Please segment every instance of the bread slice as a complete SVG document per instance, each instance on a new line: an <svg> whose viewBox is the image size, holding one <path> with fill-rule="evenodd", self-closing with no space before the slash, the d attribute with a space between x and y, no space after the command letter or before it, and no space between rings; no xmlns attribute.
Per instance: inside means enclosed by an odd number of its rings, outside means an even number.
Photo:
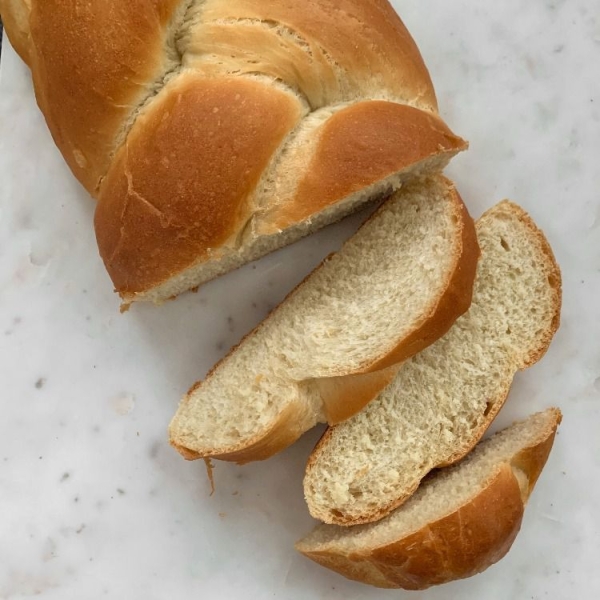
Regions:
<svg viewBox="0 0 600 600"><path fill-rule="evenodd" d="M304 482L305 495L311 515L327 523L351 525L378 520L408 499L431 469L453 463L465 456L481 437L504 403L515 373L535 363L546 351L559 324L561 301L561 275L548 242L526 213L512 202L504 201L486 213L476 225L482 253L470 311L458 320L446 336L402 365L393 383L361 413L325 433L309 459Z"/></svg>
<svg viewBox="0 0 600 600"><path fill-rule="evenodd" d="M452 183L440 176L411 184L390 198L342 248L313 273L250 335L183 399L170 427L170 442L187 458L213 457L241 462L264 459L289 445L318 422L338 423L356 413L388 384L395 375L398 364L442 336L469 306L479 253L474 225Z"/></svg>
<svg viewBox="0 0 600 600"><path fill-rule="evenodd" d="M525 505L549 455L561 417L559 409L549 409L512 426L478 445L464 461L454 467L437 471L425 481L408 502L377 523L352 527L322 525L296 544L296 548L310 559L351 579L383 588L400 588L416 590L475 575L500 560L509 550L520 528Z"/></svg>

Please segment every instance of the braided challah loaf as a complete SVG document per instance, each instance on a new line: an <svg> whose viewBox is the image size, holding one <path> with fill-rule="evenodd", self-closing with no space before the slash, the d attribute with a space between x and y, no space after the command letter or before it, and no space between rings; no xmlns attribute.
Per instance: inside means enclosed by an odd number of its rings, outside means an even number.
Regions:
<svg viewBox="0 0 600 600"><path fill-rule="evenodd" d="M163 301L345 216L369 200L388 194L410 176L442 170L452 156L467 147L439 118L432 84L416 45L387 0L87 0L0 0L0 12L13 45L31 68L38 102L56 143L76 177L98 201L95 223L100 252L115 286L126 304L138 300Z"/></svg>

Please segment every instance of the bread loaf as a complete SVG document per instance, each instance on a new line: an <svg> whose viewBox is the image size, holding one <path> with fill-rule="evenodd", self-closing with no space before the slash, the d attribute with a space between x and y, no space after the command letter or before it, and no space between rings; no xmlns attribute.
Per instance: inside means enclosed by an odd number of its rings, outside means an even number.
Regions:
<svg viewBox="0 0 600 600"><path fill-rule="evenodd" d="M507 553L520 529L525 506L550 453L561 416L559 409L549 409L511 427L480 443L466 459L454 467L437 471L424 481L417 491L404 505L376 523L351 527L321 525L296 545L298 550L314 561L351 579L383 588L400 588L416 590L475 575L498 561Z"/></svg>
<svg viewBox="0 0 600 600"><path fill-rule="evenodd" d="M412 176L439 171L467 144L451 132L438 115L434 89L416 45L387 0L308 0L300 3L271 0L109 0L85 3L69 0L0 0L0 12L13 45L31 68L37 100L59 149L76 177L98 201L95 222L100 254L125 305L137 300L161 302L345 216L368 201L388 194Z"/></svg>
<svg viewBox="0 0 600 600"><path fill-rule="evenodd" d="M215 457L240 462L265 459L293 442L318 422L337 423L355 414L392 380L401 362L437 340L470 305L479 252L474 225L452 183L440 176L408 185L389 199L341 249L314 272L252 333L211 372L205 381L196 385L182 401L170 427L171 443L187 458Z"/></svg>
<svg viewBox="0 0 600 600"><path fill-rule="evenodd" d="M326 432L312 454L307 467L304 484L305 494L311 515L327 523L350 525L376 521L407 500L430 470L453 463L467 454L481 437L504 403L516 372L537 362L546 351L559 324L561 303L561 276L548 242L526 213L512 202L504 201L487 212L476 225L482 254L479 263L471 307L440 340L402 365L392 383L360 413Z"/></svg>

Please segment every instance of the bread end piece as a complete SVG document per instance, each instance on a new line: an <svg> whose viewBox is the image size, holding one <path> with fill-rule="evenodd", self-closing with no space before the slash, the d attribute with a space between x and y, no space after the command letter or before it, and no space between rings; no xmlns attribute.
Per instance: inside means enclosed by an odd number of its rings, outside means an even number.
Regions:
<svg viewBox="0 0 600 600"><path fill-rule="evenodd" d="M533 416L521 425L535 428L530 440L515 450L513 455L482 474L482 480L467 500L440 517L432 520L415 531L405 530L395 535L389 532L395 513L376 523L350 528L322 525L296 544L296 549L312 560L353 580L383 588L400 588L410 590L419 590L478 574L504 557L510 549L520 529L525 505L549 456L558 426L562 420L561 410L554 408ZM467 480L469 467L477 461L477 452L495 439L491 438L479 446L473 453L473 461L467 460L448 471L463 474ZM443 470L430 476L422 486L434 488ZM436 502L434 494L417 498L425 511L425 501ZM415 508L408 504L395 511L399 513ZM512 427L500 434L510 434Z"/></svg>

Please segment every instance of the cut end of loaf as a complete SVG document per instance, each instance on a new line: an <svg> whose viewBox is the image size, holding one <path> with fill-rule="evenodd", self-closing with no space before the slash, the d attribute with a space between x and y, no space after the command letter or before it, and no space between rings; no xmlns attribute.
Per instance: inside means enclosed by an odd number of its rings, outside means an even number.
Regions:
<svg viewBox="0 0 600 600"><path fill-rule="evenodd" d="M379 587L417 590L477 574L502 558L510 548L519 530L525 504L546 462L562 417L559 409L548 409L510 427L478 445L464 461L454 467L437 471L424 481L417 491L404 505L376 523L351 527L321 525L295 545L308 558L349 578Z"/></svg>
<svg viewBox="0 0 600 600"><path fill-rule="evenodd" d="M99 239L107 266L124 304L139 302L151 302L158 305L202 284L296 241L346 217L368 204L386 197L406 183L443 170L453 156L467 147L466 142L450 134L441 121L433 116L422 117L431 120L429 134L420 133L431 142L422 146L394 141L382 146L381 140L371 140L373 148L363 147L361 152L370 157L370 161L377 162L376 152L382 152L386 162L379 172L357 173L355 162L348 157L338 157L339 164L330 165L329 179L344 177L344 187L334 186L324 180L315 181L314 167L310 176L311 193L294 185L289 197L278 198L276 203L272 198L254 199L264 207L256 214L250 213L236 224L230 223L227 243L213 245L209 250L198 246L195 260L191 259L189 239L166 243L173 255L172 259L160 252L161 269L169 276L163 276L141 250L138 235L131 238L133 245L129 250L123 239L130 227L120 221L111 224L109 217L115 213L113 208L102 209L102 214L108 215L106 219L97 216ZM114 231L119 233L112 245L119 244L119 253L108 252L108 246L101 241ZM172 215L172 234L179 236L178 224L185 215ZM170 231L157 221L156 235L168 236ZM275 179L272 192L276 197L283 184ZM301 169L299 165L292 164L287 167L288 172L296 174ZM185 258L178 245L185 243L190 258ZM144 215L143 220L160 219L160 215ZM331 194L331 189L337 190L332 198L324 196L324 190ZM151 190L143 196L154 203ZM411 156L406 155L406 147L413 149ZM192 210L192 204L186 203L186 210ZM129 208L130 213L136 206L135 201ZM353 164L352 170L348 172L348 164Z"/></svg>
<svg viewBox="0 0 600 600"><path fill-rule="evenodd" d="M330 524L351 525L375 521L406 501L429 470L458 461L477 443L504 403L515 373L537 361L546 352L558 325L561 304L560 271L543 234L522 209L509 202L502 202L485 214L476 225L482 252L471 308L440 340L402 365L395 380L380 396L355 417L327 431L311 456L307 467L304 485L309 511L316 518Z"/></svg>

